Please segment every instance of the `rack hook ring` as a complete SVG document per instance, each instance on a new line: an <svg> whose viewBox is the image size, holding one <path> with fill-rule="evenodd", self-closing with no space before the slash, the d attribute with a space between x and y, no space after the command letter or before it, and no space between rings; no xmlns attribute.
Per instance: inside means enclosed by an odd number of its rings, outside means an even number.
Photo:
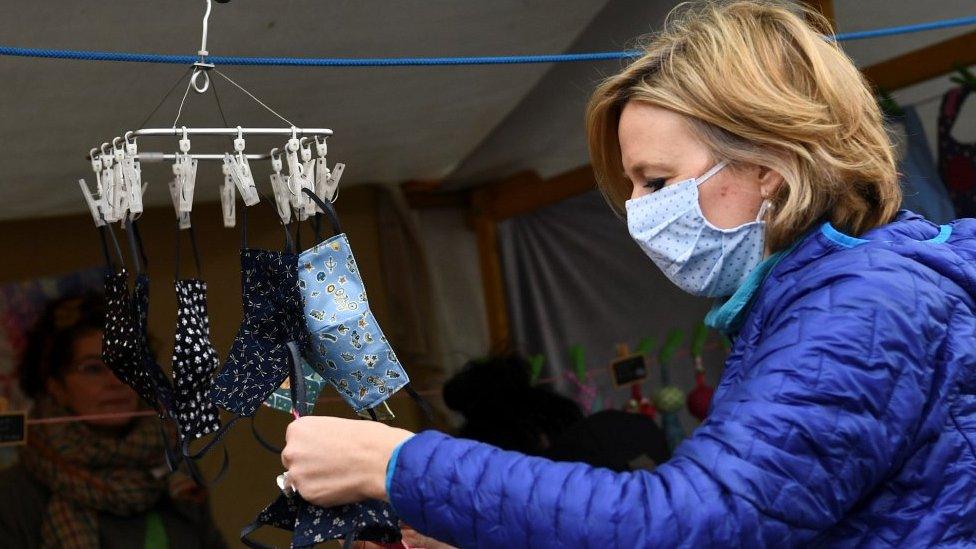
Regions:
<svg viewBox="0 0 976 549"><path fill-rule="evenodd" d="M198 68L199 69L195 69L191 77L191 84L195 92L202 94L208 90L210 85L210 79L206 70ZM203 79L203 83L198 82L202 74Z"/></svg>

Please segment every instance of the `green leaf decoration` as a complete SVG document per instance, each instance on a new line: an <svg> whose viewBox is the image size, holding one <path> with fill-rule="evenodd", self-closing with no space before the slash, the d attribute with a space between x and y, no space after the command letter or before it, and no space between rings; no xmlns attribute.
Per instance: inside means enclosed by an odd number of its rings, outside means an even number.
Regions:
<svg viewBox="0 0 976 549"><path fill-rule="evenodd" d="M684 339L684 332L679 329L671 329L666 336L665 342L660 351L658 356L659 362L663 365L667 365L673 357L675 353L680 346Z"/></svg>
<svg viewBox="0 0 976 549"><path fill-rule="evenodd" d="M647 355L651 354L656 346L656 338L652 337L647 337L642 339L638 345L636 350L636 354L641 355Z"/></svg>

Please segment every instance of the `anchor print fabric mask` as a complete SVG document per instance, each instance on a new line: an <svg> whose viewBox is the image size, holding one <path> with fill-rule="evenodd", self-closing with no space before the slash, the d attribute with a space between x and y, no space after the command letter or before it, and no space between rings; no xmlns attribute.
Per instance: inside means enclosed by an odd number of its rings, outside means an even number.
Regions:
<svg viewBox="0 0 976 549"><path fill-rule="evenodd" d="M343 232L331 203L325 202L306 190L306 194L315 201L331 221L335 235L305 251L298 258L298 286L304 299L304 319L309 335L308 357L312 365L339 393L356 412L377 407L410 381L370 309L363 283L347 237Z"/></svg>
<svg viewBox="0 0 976 549"><path fill-rule="evenodd" d="M197 271L197 278L181 278L179 273L180 261L180 229L177 225L175 287L178 311L172 360L173 370L175 411L183 438L195 439L218 430L220 425L218 408L207 398L206 392L219 365L219 358L210 338L210 325L207 307L207 284L202 279L199 255L192 227L188 229Z"/></svg>

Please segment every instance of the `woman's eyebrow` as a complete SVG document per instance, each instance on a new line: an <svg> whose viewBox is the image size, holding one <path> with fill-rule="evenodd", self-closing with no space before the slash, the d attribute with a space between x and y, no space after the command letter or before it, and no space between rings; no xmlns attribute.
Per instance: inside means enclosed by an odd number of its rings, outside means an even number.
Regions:
<svg viewBox="0 0 976 549"><path fill-rule="evenodd" d="M661 163L653 162L640 161L624 171L624 175L626 176L630 173L637 175L647 170L662 171L667 171L669 168L665 165Z"/></svg>

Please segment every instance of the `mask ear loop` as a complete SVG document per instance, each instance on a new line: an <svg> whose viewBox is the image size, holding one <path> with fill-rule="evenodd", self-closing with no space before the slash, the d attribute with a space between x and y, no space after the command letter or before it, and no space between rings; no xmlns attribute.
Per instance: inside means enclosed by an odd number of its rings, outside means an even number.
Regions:
<svg viewBox="0 0 976 549"><path fill-rule="evenodd" d="M124 257L118 241L110 224L107 221L103 226L99 228L100 237L104 256L106 260L107 266L112 272L118 272L124 269ZM119 261L118 270L112 259L107 246L106 233L110 236ZM104 215L100 213L102 220L105 221Z"/></svg>
<svg viewBox="0 0 976 549"><path fill-rule="evenodd" d="M199 252L193 227L192 226L187 229L188 231L198 279L203 281L203 277ZM178 220L176 226L176 231L175 276L175 280L180 280L180 265L181 261L180 248L180 239L182 231L181 231Z"/></svg>
<svg viewBox="0 0 976 549"><path fill-rule="evenodd" d="M702 184L714 175L724 168L729 165L729 160L722 160L699 177L696 180L696 186L700 186Z"/></svg>
<svg viewBox="0 0 976 549"><path fill-rule="evenodd" d="M764 198L757 215L756 222L763 222L765 217L767 213L773 209L772 201L767 198Z"/></svg>
<svg viewBox="0 0 976 549"><path fill-rule="evenodd" d="M331 202L324 201L308 189L304 188L301 191L306 194L323 212L329 220L335 235L341 234L343 231L335 209Z"/></svg>

